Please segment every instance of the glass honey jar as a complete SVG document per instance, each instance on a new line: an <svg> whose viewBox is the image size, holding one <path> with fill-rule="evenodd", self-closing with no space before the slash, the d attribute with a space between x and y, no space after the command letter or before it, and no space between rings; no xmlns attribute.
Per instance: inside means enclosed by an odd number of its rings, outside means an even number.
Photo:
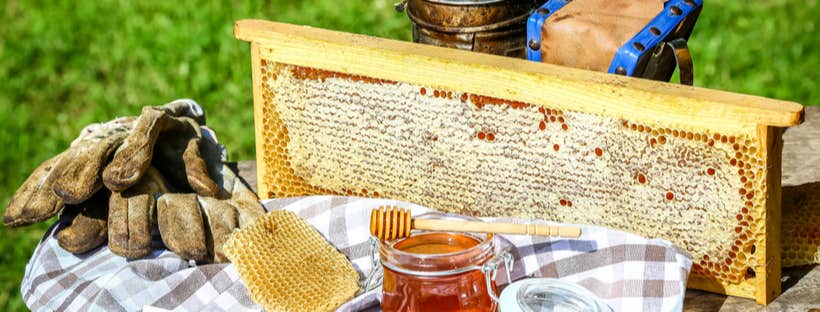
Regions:
<svg viewBox="0 0 820 312"><path fill-rule="evenodd" d="M409 237L390 241L380 241L379 246L379 258L383 271L382 311L496 311L498 304L497 289L495 279L499 264L505 263L508 280L513 258L507 253L497 253L492 234L414 231ZM418 216L425 218L475 220L466 218L438 214L432 215Z"/></svg>

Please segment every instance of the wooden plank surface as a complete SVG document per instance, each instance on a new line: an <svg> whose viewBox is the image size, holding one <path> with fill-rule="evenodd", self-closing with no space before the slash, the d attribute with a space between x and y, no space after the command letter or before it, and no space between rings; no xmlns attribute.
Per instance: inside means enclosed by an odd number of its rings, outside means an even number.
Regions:
<svg viewBox="0 0 820 312"><path fill-rule="evenodd" d="M685 304L685 311L801 311L807 311L811 309L820 309L820 266L807 266L808 267L785 268L782 273L782 285L783 293L766 307L755 304L754 300L724 296L696 290L687 290ZM793 194L787 190L796 186L814 183L820 184L820 107L806 107L806 122L799 126L787 130L783 136L783 143L784 147L782 152L783 164L782 184L784 188L784 194ZM240 176L256 191L256 162L251 160L238 162L237 167Z"/></svg>

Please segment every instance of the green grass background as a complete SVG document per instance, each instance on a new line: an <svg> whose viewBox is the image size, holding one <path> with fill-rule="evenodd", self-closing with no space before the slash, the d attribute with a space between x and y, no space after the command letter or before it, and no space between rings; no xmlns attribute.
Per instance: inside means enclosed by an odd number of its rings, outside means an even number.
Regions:
<svg viewBox="0 0 820 312"><path fill-rule="evenodd" d="M124 115L138 114L141 106L161 104L179 97L193 97L206 108L209 123L228 147L232 160L253 159L254 142L249 51L248 44L232 38L233 21L244 18L258 18L310 25L409 41L411 36L408 19L392 10L394 0L214 1L197 3L182 1L29 1L7 0L0 8L0 165L0 204L5 205L15 190L40 162L63 150L84 125ZM689 44L695 61L696 85L795 101L810 105L819 104L820 36L815 34L820 13L817 0L762 0L758 1L708 0ZM26 263L48 224L10 230L0 225L0 310L25 310L20 297L19 285Z"/></svg>

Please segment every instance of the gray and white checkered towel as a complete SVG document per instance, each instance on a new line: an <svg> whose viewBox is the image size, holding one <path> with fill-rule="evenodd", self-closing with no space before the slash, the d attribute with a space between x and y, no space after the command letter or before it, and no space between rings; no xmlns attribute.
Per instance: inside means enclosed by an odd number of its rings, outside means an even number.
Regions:
<svg viewBox="0 0 820 312"><path fill-rule="evenodd" d="M194 265L166 250L156 250L147 258L130 261L115 255L105 245L79 257L65 251L57 245L56 230L62 225L59 221L47 233L34 252L21 284L23 299L32 310L104 310L108 311L159 310L170 309L186 311L217 310L241 311L260 309L251 300L233 265L227 264ZM514 235L498 235L501 245L509 249L516 259L512 276L514 280L527 276L553 277L576 283L594 292L616 311L676 311L682 309L686 281L691 264L689 257L668 241L642 238L635 235L594 226L584 226L582 238L575 240L555 239ZM415 216L432 210L419 206L391 200L327 196L315 196L264 201L267 210L285 209L293 211L304 218L351 260L363 280L371 268L368 227L371 209L383 205L397 205L411 209ZM355 298L339 309L347 311L378 309L378 289ZM529 220L485 218L489 221L525 222ZM499 284L506 284L504 274L499 274Z"/></svg>

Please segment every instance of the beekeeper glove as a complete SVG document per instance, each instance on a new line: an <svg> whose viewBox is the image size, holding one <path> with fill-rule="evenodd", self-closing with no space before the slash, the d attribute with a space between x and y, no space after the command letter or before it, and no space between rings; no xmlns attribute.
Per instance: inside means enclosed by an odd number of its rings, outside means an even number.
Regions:
<svg viewBox="0 0 820 312"><path fill-rule="evenodd" d="M36 169L16 192L5 211L3 219L5 225L10 227L23 226L43 221L54 216L61 211L66 204L78 205L89 199L105 184L112 191L120 192L135 184L150 167L155 143L162 134L175 133L164 136L172 147L160 149L174 151L177 145L184 144L184 148L176 154L185 166L187 187L206 195L217 196L221 193L216 183L210 180L204 160L198 159L199 151L198 139L199 129L198 122L204 122L205 118L201 106L190 100L179 100L157 107L145 107L140 118L124 117L105 123L91 125L83 129L80 135L66 151L44 162ZM163 153L163 162L172 162L167 158L174 153ZM113 153L113 163L107 164ZM110 181L105 182L106 175Z"/></svg>
<svg viewBox="0 0 820 312"><path fill-rule="evenodd" d="M195 194L164 194L158 198L157 208L159 232L165 245L183 258L206 262L227 262L228 260L223 251L223 245L233 230L250 223L255 219L265 213L264 208L260 205L256 196L236 175L232 169L224 163L218 152L214 149L215 143L209 140L203 140L204 150L210 151L200 159L208 161L210 167L220 167L218 172L213 178L219 185L225 199L221 199Z"/></svg>

